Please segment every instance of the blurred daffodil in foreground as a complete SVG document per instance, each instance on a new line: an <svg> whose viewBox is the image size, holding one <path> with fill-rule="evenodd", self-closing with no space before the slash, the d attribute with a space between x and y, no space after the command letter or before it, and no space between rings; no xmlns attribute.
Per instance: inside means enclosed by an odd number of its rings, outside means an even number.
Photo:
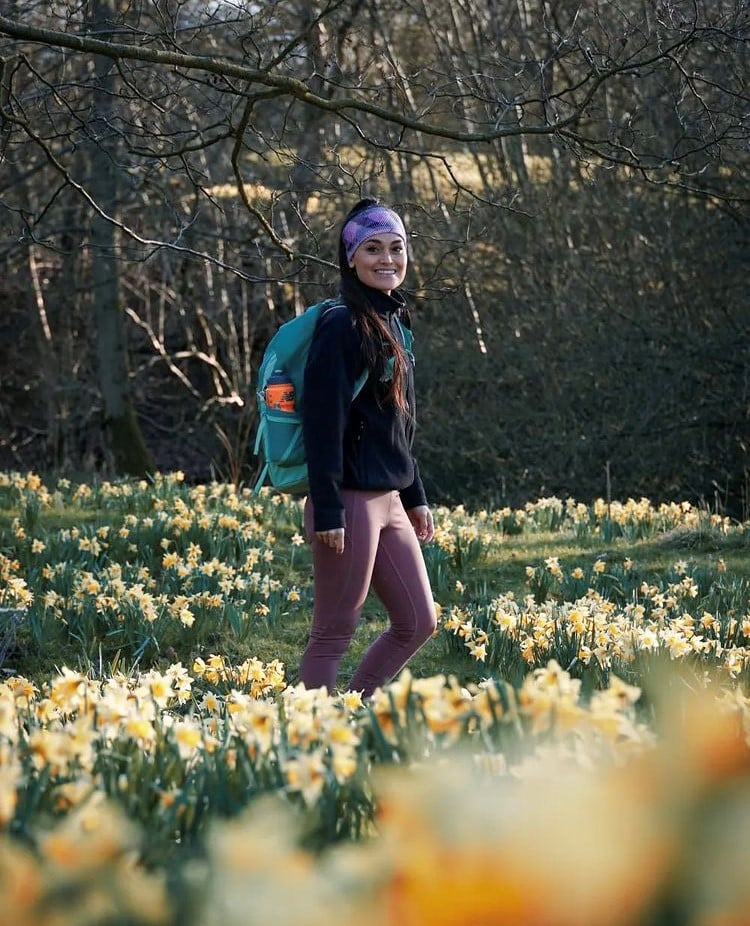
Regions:
<svg viewBox="0 0 750 926"><path fill-rule="evenodd" d="M218 865L216 909L228 915L227 891L238 914L221 919L222 926L260 922L320 924L356 923L371 926L607 926L646 926L667 921L689 926L746 925L750 891L746 876L750 854L750 757L747 740L747 703L720 698L711 689L689 691L678 678L651 692L670 720L660 739L638 753L604 761L597 752L588 767L564 751L549 750L526 776L492 775L471 755L381 772L377 777L379 800L376 839L331 850L308 866L288 834L294 821L266 805L262 814L217 830L216 837L240 862ZM226 871L239 865L244 871L229 890ZM214 909L212 878L208 880L207 910ZM396 690L394 702L403 702L403 690Z"/></svg>
<svg viewBox="0 0 750 926"><path fill-rule="evenodd" d="M406 674L366 705L299 686L286 688L273 699L243 701L237 689L226 695L227 717L256 756L268 749L269 765L255 765L256 773L277 775L278 787L231 820L212 819L201 855L188 861L175 854L167 881L139 864L143 833L103 794L95 766L89 778L58 783L60 820L40 829L30 848L6 837L0 845L0 907L9 923L33 926L127 923L131 926L301 926L602 926L648 926L666 922L689 926L745 926L750 905L750 749L750 700L740 691L672 672L656 673L648 690L648 711L657 721L647 730L634 713L642 692L617 680L584 703L577 680L553 663L530 674L517 692L488 683L471 691L446 678L414 679ZM361 776L368 764L362 749L377 732L400 762L368 769L378 813L365 838L316 853L303 848L305 830L298 797L309 814L338 812L322 795L338 794L337 771L348 760ZM155 715L156 745L171 742L171 768L181 761L206 783L209 766L220 759L228 777L243 759L241 738L207 751L197 739L198 721L186 717L169 725ZM161 777L154 813L189 812L177 784ZM82 683L92 699L97 688L63 672L59 686L88 718ZM517 748L505 753L487 748L503 724L518 733ZM21 682L10 687L25 711L35 704ZM143 679L132 679L130 693L149 691ZM190 903L166 884L190 890ZM132 801L131 781L117 782ZM398 752L410 738L414 752ZM55 728L66 718L63 701ZM180 705L174 685L171 704Z"/></svg>

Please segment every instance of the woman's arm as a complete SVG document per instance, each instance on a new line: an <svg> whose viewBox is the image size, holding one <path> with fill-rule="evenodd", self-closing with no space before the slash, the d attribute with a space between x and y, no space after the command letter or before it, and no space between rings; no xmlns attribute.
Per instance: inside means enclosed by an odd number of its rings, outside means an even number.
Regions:
<svg viewBox="0 0 750 926"><path fill-rule="evenodd" d="M363 369L360 337L346 306L336 306L320 318L309 352L304 376L303 431L308 469L309 485L315 517L315 532L325 532L344 528L344 508L340 493L340 486L343 475L343 443L356 382Z"/></svg>

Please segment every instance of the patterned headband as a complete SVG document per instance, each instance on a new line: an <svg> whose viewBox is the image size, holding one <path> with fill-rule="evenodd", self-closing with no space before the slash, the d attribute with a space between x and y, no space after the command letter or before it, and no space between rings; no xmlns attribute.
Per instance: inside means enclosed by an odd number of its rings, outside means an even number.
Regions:
<svg viewBox="0 0 750 926"><path fill-rule="evenodd" d="M381 205L373 205L367 207L347 221L342 230L342 238L346 252L347 260L351 261L358 247L366 240L380 233L390 233L398 235L406 242L406 232L402 221L398 214L391 209Z"/></svg>

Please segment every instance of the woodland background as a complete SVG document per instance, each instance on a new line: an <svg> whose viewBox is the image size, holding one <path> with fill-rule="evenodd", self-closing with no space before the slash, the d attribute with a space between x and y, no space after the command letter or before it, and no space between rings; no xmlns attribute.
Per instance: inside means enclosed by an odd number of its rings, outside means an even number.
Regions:
<svg viewBox="0 0 750 926"><path fill-rule="evenodd" d="M702 500L746 519L750 508L750 334L748 202L750 5L744 0L585 0L362 0L358 2L229 2L198 0L6 0L0 9L0 468L105 475L182 469L190 479L253 479L254 379L262 349L276 325L336 288L335 242L342 215L363 195L379 195L406 216L412 261L406 287L413 308L419 399L418 457L433 501L512 505L541 494Z"/></svg>

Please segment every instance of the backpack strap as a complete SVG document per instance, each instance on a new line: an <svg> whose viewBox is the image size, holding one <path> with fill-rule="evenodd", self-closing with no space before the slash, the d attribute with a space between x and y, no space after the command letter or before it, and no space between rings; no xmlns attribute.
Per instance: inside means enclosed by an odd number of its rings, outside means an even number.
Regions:
<svg viewBox="0 0 750 926"><path fill-rule="evenodd" d="M364 387L369 376L369 370L365 367L364 371L356 381L355 384L352 396L352 401L357 397ZM332 298L329 305L325 308L321 314L321 318L330 311L338 307L347 307L345 302L335 298Z"/></svg>
<svg viewBox="0 0 750 926"><path fill-rule="evenodd" d="M413 333L410 328L405 326L397 316L396 318L397 324L400 332L403 346L410 360L414 363L415 359L412 351L412 347L414 339Z"/></svg>
<svg viewBox="0 0 750 926"><path fill-rule="evenodd" d="M259 421L254 448L254 456L258 457L266 427L266 420L261 416ZM264 455L264 463L254 488L254 494L258 494L265 481L268 474L269 465Z"/></svg>
<svg viewBox="0 0 750 926"><path fill-rule="evenodd" d="M352 397L352 401L357 397L364 387L368 379L369 375L369 371L366 366L365 369L361 375L355 383L354 389Z"/></svg>
<svg viewBox="0 0 750 926"><path fill-rule="evenodd" d="M263 486L269 471L269 464L265 461L253 490L254 494L258 494Z"/></svg>

